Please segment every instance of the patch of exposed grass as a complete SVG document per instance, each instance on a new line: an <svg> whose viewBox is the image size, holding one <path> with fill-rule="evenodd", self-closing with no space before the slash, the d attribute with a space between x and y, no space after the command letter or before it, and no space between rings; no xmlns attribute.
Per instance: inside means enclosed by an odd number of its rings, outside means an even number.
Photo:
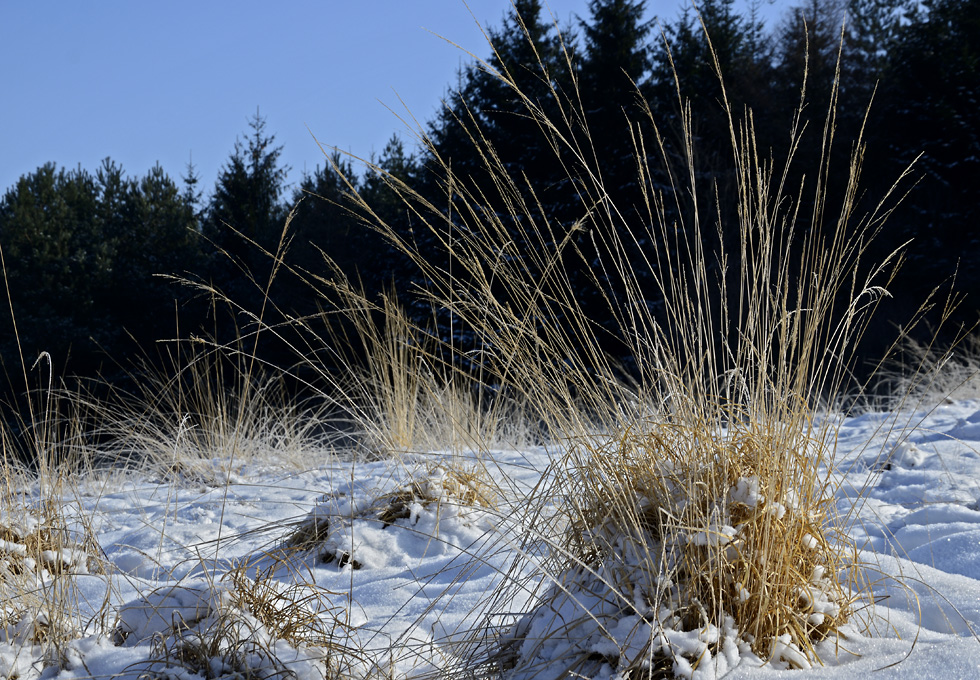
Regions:
<svg viewBox="0 0 980 680"><path fill-rule="evenodd" d="M336 544L334 537L336 525L353 523L356 519L379 524L385 528L400 522L412 525L423 511L433 511L438 518L442 507L496 509L499 500L500 486L491 479L486 469L473 465L451 462L440 465L433 464L409 474L409 479L386 492L378 493L367 501L359 502L340 493L335 492L323 498L320 505L294 527L282 541L281 550L287 554L291 552L316 552L321 563L335 563L342 568L350 563L355 570L363 566L350 551Z"/></svg>
<svg viewBox="0 0 980 680"><path fill-rule="evenodd" d="M249 575L248 564L227 573L221 583L198 587L174 586L149 593L142 599L122 609L113 636L116 645L131 645L152 640L150 659L140 665L141 677L168 678L190 672L205 678L258 678L306 676L311 675L335 680L369 677L366 661L358 650L345 644L348 637L343 619L348 607L333 603L339 596L303 582L313 579L297 579L295 583L284 583L274 578L275 564L268 571Z"/></svg>

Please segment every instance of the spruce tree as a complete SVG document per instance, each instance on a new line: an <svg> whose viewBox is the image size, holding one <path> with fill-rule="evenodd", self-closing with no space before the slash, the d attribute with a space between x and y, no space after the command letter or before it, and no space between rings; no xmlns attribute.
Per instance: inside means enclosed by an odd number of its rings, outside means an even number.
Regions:
<svg viewBox="0 0 980 680"><path fill-rule="evenodd" d="M444 108L430 127L431 156L421 162L433 169L432 156L438 156L445 165L451 165L457 178L474 182L487 197L496 193L482 157L490 147L507 173L516 178L524 177L543 194L547 193L561 181L546 135L528 111L528 106L538 107L553 120L559 120L553 90L570 90L569 53L572 39L570 35L561 36L552 22L545 14L541 0L516 0L501 27L487 30L493 51L485 65L470 64L461 72L459 87L447 96ZM438 185L439 171L426 179ZM546 194L537 198L547 204L551 202Z"/></svg>
<svg viewBox="0 0 980 680"><path fill-rule="evenodd" d="M456 210L447 197L466 192L471 203L500 220L501 228L507 230L511 259L524 261L562 239L561 225L579 215L571 210L576 192L556 155L549 131L542 128L537 111L553 122L563 120L555 92L570 93L572 78L570 66L574 59L568 33L562 38L552 19L545 14L541 0L515 0L501 27L488 30L493 52L483 65L469 64L460 75L460 86L446 98L445 106L430 127L427 146L419 163L420 187L433 207L451 216ZM417 230L411 234L413 244L436 266L451 267L453 235ZM503 174L514 182L504 189L499 182ZM426 281L411 281L410 289L425 288ZM558 233L545 228L543 216L558 229ZM453 187L449 187L446 167L451 168ZM442 330L445 336L450 332L448 319ZM429 312L421 305L423 315Z"/></svg>
<svg viewBox="0 0 980 680"><path fill-rule="evenodd" d="M907 226L902 236L916 238L912 257L919 276L908 285L928 286L941 282L957 271L957 289L968 292L974 300L980 289L980 211L977 198L980 181L980 0L926 0L919 11L908 16L888 57L880 104L885 113L876 132L885 135L890 145L891 174L915 160L913 170L920 181L910 195L898 218Z"/></svg>
<svg viewBox="0 0 980 680"><path fill-rule="evenodd" d="M200 187L200 177L191 157L185 167L185 174L181 176L184 186L182 194L183 199L186 205L190 207L199 221L203 218L202 211L203 211L202 202L202 191Z"/></svg>
<svg viewBox="0 0 980 680"><path fill-rule="evenodd" d="M212 244L207 277L212 285L251 314L257 314L268 305L262 304L273 263L272 255L276 251L288 209L281 203L289 168L280 163L282 147L275 145L275 136L266 133L266 120L257 113L248 123L251 133L244 139L236 139L233 152L220 171L207 208L203 228L204 235ZM237 320L228 331L238 334Z"/></svg>
<svg viewBox="0 0 980 680"><path fill-rule="evenodd" d="M651 66L648 38L654 22L644 20L645 4L644 0L592 0L589 4L589 19L579 21L584 46L579 73L579 84L595 165L593 169L603 180L604 188L615 198L622 195L629 204L637 201L637 175L632 125L643 119L639 98L638 84L644 81Z"/></svg>
<svg viewBox="0 0 980 680"><path fill-rule="evenodd" d="M251 133L244 139L236 139L233 153L220 171L209 206L205 233L234 257L246 263L258 260L253 242L264 249L275 249L287 211L281 201L289 168L280 163L282 147L275 145L275 136L266 133L266 120L257 113L248 123Z"/></svg>

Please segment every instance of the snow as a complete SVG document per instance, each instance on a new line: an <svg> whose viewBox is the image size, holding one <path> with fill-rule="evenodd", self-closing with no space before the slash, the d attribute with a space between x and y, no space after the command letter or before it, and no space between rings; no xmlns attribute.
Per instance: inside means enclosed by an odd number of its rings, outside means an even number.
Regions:
<svg viewBox="0 0 980 680"><path fill-rule="evenodd" d="M487 622L487 607L533 527L523 526L519 493L500 497L494 509L455 501L446 470L459 463L490 466L492 478L511 480L501 488L532 489L554 460L553 449L532 448L452 455L437 453L389 461L345 462L326 454L302 472L258 464L236 468L223 482L135 479L107 488L79 485L62 499L69 523L90 526L99 545L86 556L82 545L66 547L42 560L59 566L59 575L39 572L41 582L61 584L78 630L55 665L25 638L25 623L0 629L0 677L37 678L152 677L187 678L230 676L240 662L262 677L320 678L342 671L352 677L436 674L473 644L471 632ZM680 655L673 671L682 677L864 679L871 671L888 678L980 678L980 446L980 401L946 402L927 412L869 413L840 422L833 474L841 479L835 504L858 548L860 576L872 584L876 606L862 609L841 633L816 646L824 665L812 664L784 640L776 640L772 661L766 664L715 627L655 637L664 648L696 656L711 644L718 648L710 663L694 669ZM269 627L236 584L246 583L287 617L305 617L321 622L310 629L357 654L322 653L322 646L289 640ZM568 633L575 644L602 655L612 639L641 650L659 613L648 618L624 617L606 632L595 622ZM5 507L0 522L12 530L0 541L0 558L25 557L19 539L39 523L37 516ZM550 632L565 613L560 597L519 624L526 631ZM731 491L731 499L751 507L761 502L758 479L743 477ZM181 661L194 641L216 640L208 670ZM688 537L697 544L726 545L736 530L722 523ZM515 623L535 605L531 587L514 589L507 604ZM815 617L831 606L819 593L825 574L811 576ZM538 646L543 669L559 649ZM591 595L597 613L610 601L597 591ZM594 677L620 677L607 663ZM37 610L31 622L41 624L49 613ZM562 677L554 668L540 677Z"/></svg>

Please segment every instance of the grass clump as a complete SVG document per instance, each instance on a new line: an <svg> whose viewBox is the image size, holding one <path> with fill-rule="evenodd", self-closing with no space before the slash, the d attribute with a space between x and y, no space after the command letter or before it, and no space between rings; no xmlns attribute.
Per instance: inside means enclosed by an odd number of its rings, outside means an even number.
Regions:
<svg viewBox="0 0 980 680"><path fill-rule="evenodd" d="M396 524L410 528L417 526L423 514L429 514L436 535L440 519L445 515L474 508L487 510L496 509L498 501L498 485L490 480L487 470L477 465L467 465L461 462L448 462L441 465L433 463L416 469L406 481L387 491L369 494L361 499L344 492L334 492L322 498L319 504L282 541L281 550L287 554L293 552L316 552L318 562L359 569L364 566L354 553L353 536L355 522L366 522L386 529Z"/></svg>
<svg viewBox="0 0 980 680"><path fill-rule="evenodd" d="M151 657L140 666L141 677L160 678L182 677L189 672L211 680L222 678L266 679L276 677L321 677L333 680L368 676L365 663L357 650L345 644L348 631L343 621L348 607L333 604L336 594L303 582L285 583L273 578L277 564L260 573L245 564L226 574L220 582L210 584L176 585L156 590L120 610L112 639L116 645L131 646L152 641Z"/></svg>
<svg viewBox="0 0 980 680"><path fill-rule="evenodd" d="M566 499L559 513L567 539L558 545L551 537L553 555L541 568L552 580L533 609L506 633L491 662L514 677L568 677L569 672L597 678L604 666L627 673L627 677L689 676L703 664L719 675L734 666L746 650L779 666L810 667L818 658L814 645L832 634L850 617L853 594L841 579L850 557L836 530L831 491L813 466L821 461L823 443L789 431L781 437L737 424L723 432L684 423L652 423L640 431L618 434L599 447L592 443L574 445L549 494Z"/></svg>
<svg viewBox="0 0 980 680"><path fill-rule="evenodd" d="M297 399L286 386L283 376L248 366L239 343L224 347L202 341L176 347L161 359L162 369L145 364L133 375L134 391L112 390L107 398L83 398L83 415L90 430L103 442L94 453L95 464L112 471L133 471L177 485L221 486L240 479L245 466L274 463L302 467L312 460L326 460L335 449L339 434L326 405Z"/></svg>
<svg viewBox="0 0 980 680"><path fill-rule="evenodd" d="M37 507L18 506L5 497L0 518L0 617L0 642L36 648L48 663L59 663L59 650L70 641L79 637L87 626L79 615L73 583L77 576L103 572L95 537L81 529L70 530L63 508L54 499L42 503Z"/></svg>
<svg viewBox="0 0 980 680"><path fill-rule="evenodd" d="M888 363L881 375L884 388L883 408L892 410L923 409L928 410L943 402L962 400L975 400L980 398L980 335L975 325L956 334L948 347L938 348L935 342L921 342L911 338L906 338L897 357Z"/></svg>
<svg viewBox="0 0 980 680"><path fill-rule="evenodd" d="M84 635L103 631L109 611L108 598L91 603L81 592L79 578L94 575L105 577L109 570L93 530L92 518L77 510L78 491L71 479L88 469L81 424L74 420L62 421L62 408L73 414L72 404L54 390L51 376L45 389L28 392L29 416L13 424L21 430L19 438L12 433L9 422L0 423L0 648L0 675L13 679L69 667L73 662L71 643ZM50 365L50 357L44 354L35 365ZM25 368L23 379L29 385Z"/></svg>
<svg viewBox="0 0 980 680"><path fill-rule="evenodd" d="M747 653L776 666L807 667L821 661L818 646L851 619L857 600L869 595L849 580L854 553L834 509L834 421L827 409L862 387L851 373L858 345L902 262L900 251L872 257L874 243L900 194L898 184L876 204L860 196L863 139L852 140L845 167L835 167L836 83L822 129L806 131L801 108L791 125L789 151L781 160L757 146L751 111L735 112L723 95L734 170L728 189L735 205L722 205L718 186L700 187L695 116L677 85L680 130L664 132L649 105L642 120L630 120L642 205L619 205L606 190L580 98L553 88L548 113L505 72L494 72L535 124L580 194L580 215L573 225L555 223L536 199L539 188L510 172L472 116L459 122L483 161L480 182L456 172L434 143L422 135L445 194L435 200L372 167L413 214L415 233L429 231L451 265L436 265L430 251L376 216L368 221L418 267L424 301L452 317L456 336L473 339L466 349L447 337L436 347L445 367L466 366L467 352L478 352L493 359L480 366L480 379L518 404L563 453L525 504L528 534L521 556L488 607L488 621L514 620L512 603L534 592L530 608L513 622L477 632L459 670L508 677L710 677L732 668ZM795 152L804 134L820 134L820 162L813 177L793 186ZM626 350L628 369L606 351L611 345ZM601 324L594 316L595 300L604 301Z"/></svg>

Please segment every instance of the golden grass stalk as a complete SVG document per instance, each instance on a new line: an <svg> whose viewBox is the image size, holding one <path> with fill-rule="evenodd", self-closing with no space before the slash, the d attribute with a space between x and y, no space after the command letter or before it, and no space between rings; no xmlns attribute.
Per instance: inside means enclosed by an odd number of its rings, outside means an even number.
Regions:
<svg viewBox="0 0 980 680"><path fill-rule="evenodd" d="M70 663L69 643L83 635L100 632L108 616L108 594L94 617L81 607L78 577L107 572L90 518L74 509L78 489L71 483L72 475L84 469L84 451L81 445L80 422L73 420L63 421L57 414L64 405L49 383L48 388L29 396L33 421L20 423L25 434L18 441L4 424L0 426L0 600L0 641L19 651L27 659L40 662L44 668L66 668ZM16 672L17 659L9 672ZM43 402L35 404L39 393Z"/></svg>
<svg viewBox="0 0 980 680"><path fill-rule="evenodd" d="M230 482L246 465L275 462L299 467L330 457L340 437L328 404L296 399L286 386L283 376L260 368L244 369L239 348L215 346L201 341L177 347L163 368L143 364L133 378L135 392L112 390L108 397L87 397L79 399L89 429L102 440L95 463L116 472L130 470L175 483L222 485Z"/></svg>
<svg viewBox="0 0 980 680"><path fill-rule="evenodd" d="M424 301L451 314L456 328L471 333L487 361L480 379L515 397L551 437L568 445L552 480L529 504L528 516L540 518L533 531L552 551L538 572L550 586L540 591L538 606L505 634L497 651L482 648L466 661L516 677L537 677L563 647L564 661L539 677L562 677L605 662L633 677L653 677L666 665L679 674L720 657L727 645L747 644L762 658L801 667L819 661L814 646L847 621L856 592L846 580L852 549L843 538L831 507L834 423L820 414L852 386L848 381L856 347L903 258L898 251L869 262L869 251L893 207L899 184L866 213L857 213L864 140L854 139L847 167L830 167L835 146L836 84L821 131L821 159L812 179L790 187L795 152L806 129L800 112L791 123L789 152L781 160L757 146L751 110L739 115L724 98L737 199L734 224L728 224L717 194L699 187L694 112L679 93L681 159L677 161L650 105L631 125L643 206L622 206L607 192L579 98L551 91L558 114L547 114L504 73L498 73L579 191L580 213L574 224L559 224L543 209L536 187L510 172L465 106L460 122L494 183L490 187L458 174L425 135L420 137L443 180L444 195L433 200L392 177L385 178L413 216L415 232L428 232L427 247L442 247L452 265L447 267L360 202L367 220L418 267ZM583 284L604 301L615 328L601 327L583 305ZM627 349L635 369L630 381L604 350L607 333ZM692 650L672 647L664 636L711 629L714 637ZM589 279L573 278L569 264L586 257L584 241L599 255ZM513 591L529 588L520 564L497 596L503 612ZM388 394L409 404L417 398L413 387L391 381ZM412 370L393 347L384 354L402 381ZM832 173L847 177L842 195L832 203L827 187ZM551 609L565 612L562 626L550 628L537 619ZM613 632L617 618L633 616L632 633ZM439 346L440 356L461 354L450 337ZM386 307L386 318L401 324L398 311ZM607 280L622 292L614 297L604 285Z"/></svg>

